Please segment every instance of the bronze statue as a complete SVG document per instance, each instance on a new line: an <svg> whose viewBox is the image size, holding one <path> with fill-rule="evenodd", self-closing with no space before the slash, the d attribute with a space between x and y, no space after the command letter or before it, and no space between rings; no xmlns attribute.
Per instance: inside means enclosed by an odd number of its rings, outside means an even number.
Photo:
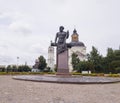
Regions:
<svg viewBox="0 0 120 103"><path fill-rule="evenodd" d="M64 28L65 27L61 26L60 25L59 32L57 32L55 40L55 44L57 47L57 54L59 54L67 50L66 38L67 40L69 36L69 31L65 32L64 30L63 32Z"/></svg>
<svg viewBox="0 0 120 103"><path fill-rule="evenodd" d="M71 44L70 43L66 43L66 39L68 39L69 35L69 31L65 32L64 30L63 32L64 28L65 27L61 26L60 25L59 32L56 33L55 41L53 44L51 41L51 46L57 46L57 50L56 53L57 51L56 60L57 74L55 75L62 75L69 76L70 74L69 75L68 61L68 48L71 48Z"/></svg>

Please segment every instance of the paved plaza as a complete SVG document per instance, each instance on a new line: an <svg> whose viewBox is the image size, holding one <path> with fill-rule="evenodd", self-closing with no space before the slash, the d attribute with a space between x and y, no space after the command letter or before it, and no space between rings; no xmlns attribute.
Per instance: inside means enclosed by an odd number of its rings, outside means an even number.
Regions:
<svg viewBox="0 0 120 103"><path fill-rule="evenodd" d="M12 79L12 76L0 76L0 103L120 103L120 83L106 84L81 84L83 85L77 84L64 84L50 83L36 82L28 81L24 81L16 80Z"/></svg>

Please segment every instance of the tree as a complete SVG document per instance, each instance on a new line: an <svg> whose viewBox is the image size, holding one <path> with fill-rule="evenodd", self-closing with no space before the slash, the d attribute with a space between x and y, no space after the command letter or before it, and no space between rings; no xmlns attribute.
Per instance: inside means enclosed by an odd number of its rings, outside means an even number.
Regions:
<svg viewBox="0 0 120 103"><path fill-rule="evenodd" d="M108 69L110 70L108 71L112 71L109 69L111 69L111 65L110 65L112 61L113 61L115 56L114 57L114 52L112 48L108 48L107 51L107 57L106 55L107 63L106 64Z"/></svg>
<svg viewBox="0 0 120 103"><path fill-rule="evenodd" d="M16 67L18 66L14 65L12 67L12 72L16 72L18 68Z"/></svg>
<svg viewBox="0 0 120 103"><path fill-rule="evenodd" d="M46 69L47 62L46 64L46 59L42 56L41 56L37 59L39 59L39 63L38 68L39 69L42 71L44 71L45 67Z"/></svg>
<svg viewBox="0 0 120 103"><path fill-rule="evenodd" d="M111 69L112 68L115 68L120 67L120 60L113 60L110 64Z"/></svg>
<svg viewBox="0 0 120 103"><path fill-rule="evenodd" d="M91 71L94 72L94 66L92 62L88 61L80 61L77 66L77 72L87 71Z"/></svg>
<svg viewBox="0 0 120 103"><path fill-rule="evenodd" d="M72 62L73 70L77 70L78 69L78 65L80 61L80 59L79 59L77 54L73 53L72 56Z"/></svg>
<svg viewBox="0 0 120 103"><path fill-rule="evenodd" d="M22 66L18 66L18 72L23 72L23 67Z"/></svg>
<svg viewBox="0 0 120 103"><path fill-rule="evenodd" d="M23 65L23 70L24 72L28 72L32 70L31 69L28 65Z"/></svg>
<svg viewBox="0 0 120 103"><path fill-rule="evenodd" d="M120 50L113 50L112 48L108 48L107 51L106 62L107 60L106 65L108 72L116 73L116 72L115 68L119 68L120 66Z"/></svg>
<svg viewBox="0 0 120 103"><path fill-rule="evenodd" d="M88 54L88 61L92 63L94 66L94 72L102 72L103 71L102 68L103 70L102 63L102 57L103 59L102 55L100 55L97 49L93 46L92 48L92 52L91 50L90 54Z"/></svg>
<svg viewBox="0 0 120 103"><path fill-rule="evenodd" d="M120 60L120 50L115 50L114 52L115 60Z"/></svg>
<svg viewBox="0 0 120 103"><path fill-rule="evenodd" d="M105 73L109 73L108 64L107 58L106 57L102 57L101 63L102 67L102 72Z"/></svg>
<svg viewBox="0 0 120 103"><path fill-rule="evenodd" d="M113 50L112 48L108 48L107 50L107 54L104 58L103 56L99 54L98 50L97 50L93 45L92 50L88 55L87 53L87 59L89 60L85 61L80 61L77 54L73 53L72 56L72 62L73 70L77 70L75 71L80 72L83 70L91 70L91 72L102 73L111 73L109 72L114 73L120 73L120 50Z"/></svg>
<svg viewBox="0 0 120 103"><path fill-rule="evenodd" d="M21 72L27 72L31 71L31 68L29 66L25 65L22 65L18 67L18 71Z"/></svg>
<svg viewBox="0 0 120 103"><path fill-rule="evenodd" d="M88 69L86 63L86 61L80 61L78 64L77 68L77 72L87 71Z"/></svg>
<svg viewBox="0 0 120 103"><path fill-rule="evenodd" d="M120 67L116 67L118 68L115 68L115 73L120 73Z"/></svg>

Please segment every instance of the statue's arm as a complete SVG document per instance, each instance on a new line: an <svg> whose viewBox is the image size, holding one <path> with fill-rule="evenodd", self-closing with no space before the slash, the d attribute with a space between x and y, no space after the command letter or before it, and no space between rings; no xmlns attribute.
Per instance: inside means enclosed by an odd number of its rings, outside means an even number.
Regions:
<svg viewBox="0 0 120 103"><path fill-rule="evenodd" d="M68 39L69 35L69 30L68 32L67 30L66 35L64 39L64 44L66 44L66 39Z"/></svg>

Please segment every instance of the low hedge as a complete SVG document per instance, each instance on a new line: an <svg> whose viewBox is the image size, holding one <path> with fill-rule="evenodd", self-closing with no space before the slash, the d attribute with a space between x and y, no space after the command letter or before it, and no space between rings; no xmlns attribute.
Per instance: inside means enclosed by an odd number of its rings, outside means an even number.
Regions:
<svg viewBox="0 0 120 103"><path fill-rule="evenodd" d="M0 75L37 75L38 74L43 75L45 73L41 72L0 72Z"/></svg>
<svg viewBox="0 0 120 103"><path fill-rule="evenodd" d="M49 74L53 74L54 76L55 72L0 72L0 75L40 75Z"/></svg>
<svg viewBox="0 0 120 103"><path fill-rule="evenodd" d="M108 77L120 77L120 74L108 74Z"/></svg>
<svg viewBox="0 0 120 103"><path fill-rule="evenodd" d="M70 74L74 75L81 75L83 74L76 72L74 72Z"/></svg>
<svg viewBox="0 0 120 103"><path fill-rule="evenodd" d="M0 75L6 75L8 73L4 72L0 72Z"/></svg>
<svg viewBox="0 0 120 103"><path fill-rule="evenodd" d="M0 72L0 75L40 75L49 74L54 75L57 73L53 72ZM100 76L113 77L120 77L120 74L108 74L104 75L104 73L98 73L84 74L75 72L70 74L73 74L71 75L85 76Z"/></svg>
<svg viewBox="0 0 120 103"><path fill-rule="evenodd" d="M76 75L89 76L104 76L104 73L97 73L85 74L79 73L75 72L77 73L71 73L72 75Z"/></svg>

